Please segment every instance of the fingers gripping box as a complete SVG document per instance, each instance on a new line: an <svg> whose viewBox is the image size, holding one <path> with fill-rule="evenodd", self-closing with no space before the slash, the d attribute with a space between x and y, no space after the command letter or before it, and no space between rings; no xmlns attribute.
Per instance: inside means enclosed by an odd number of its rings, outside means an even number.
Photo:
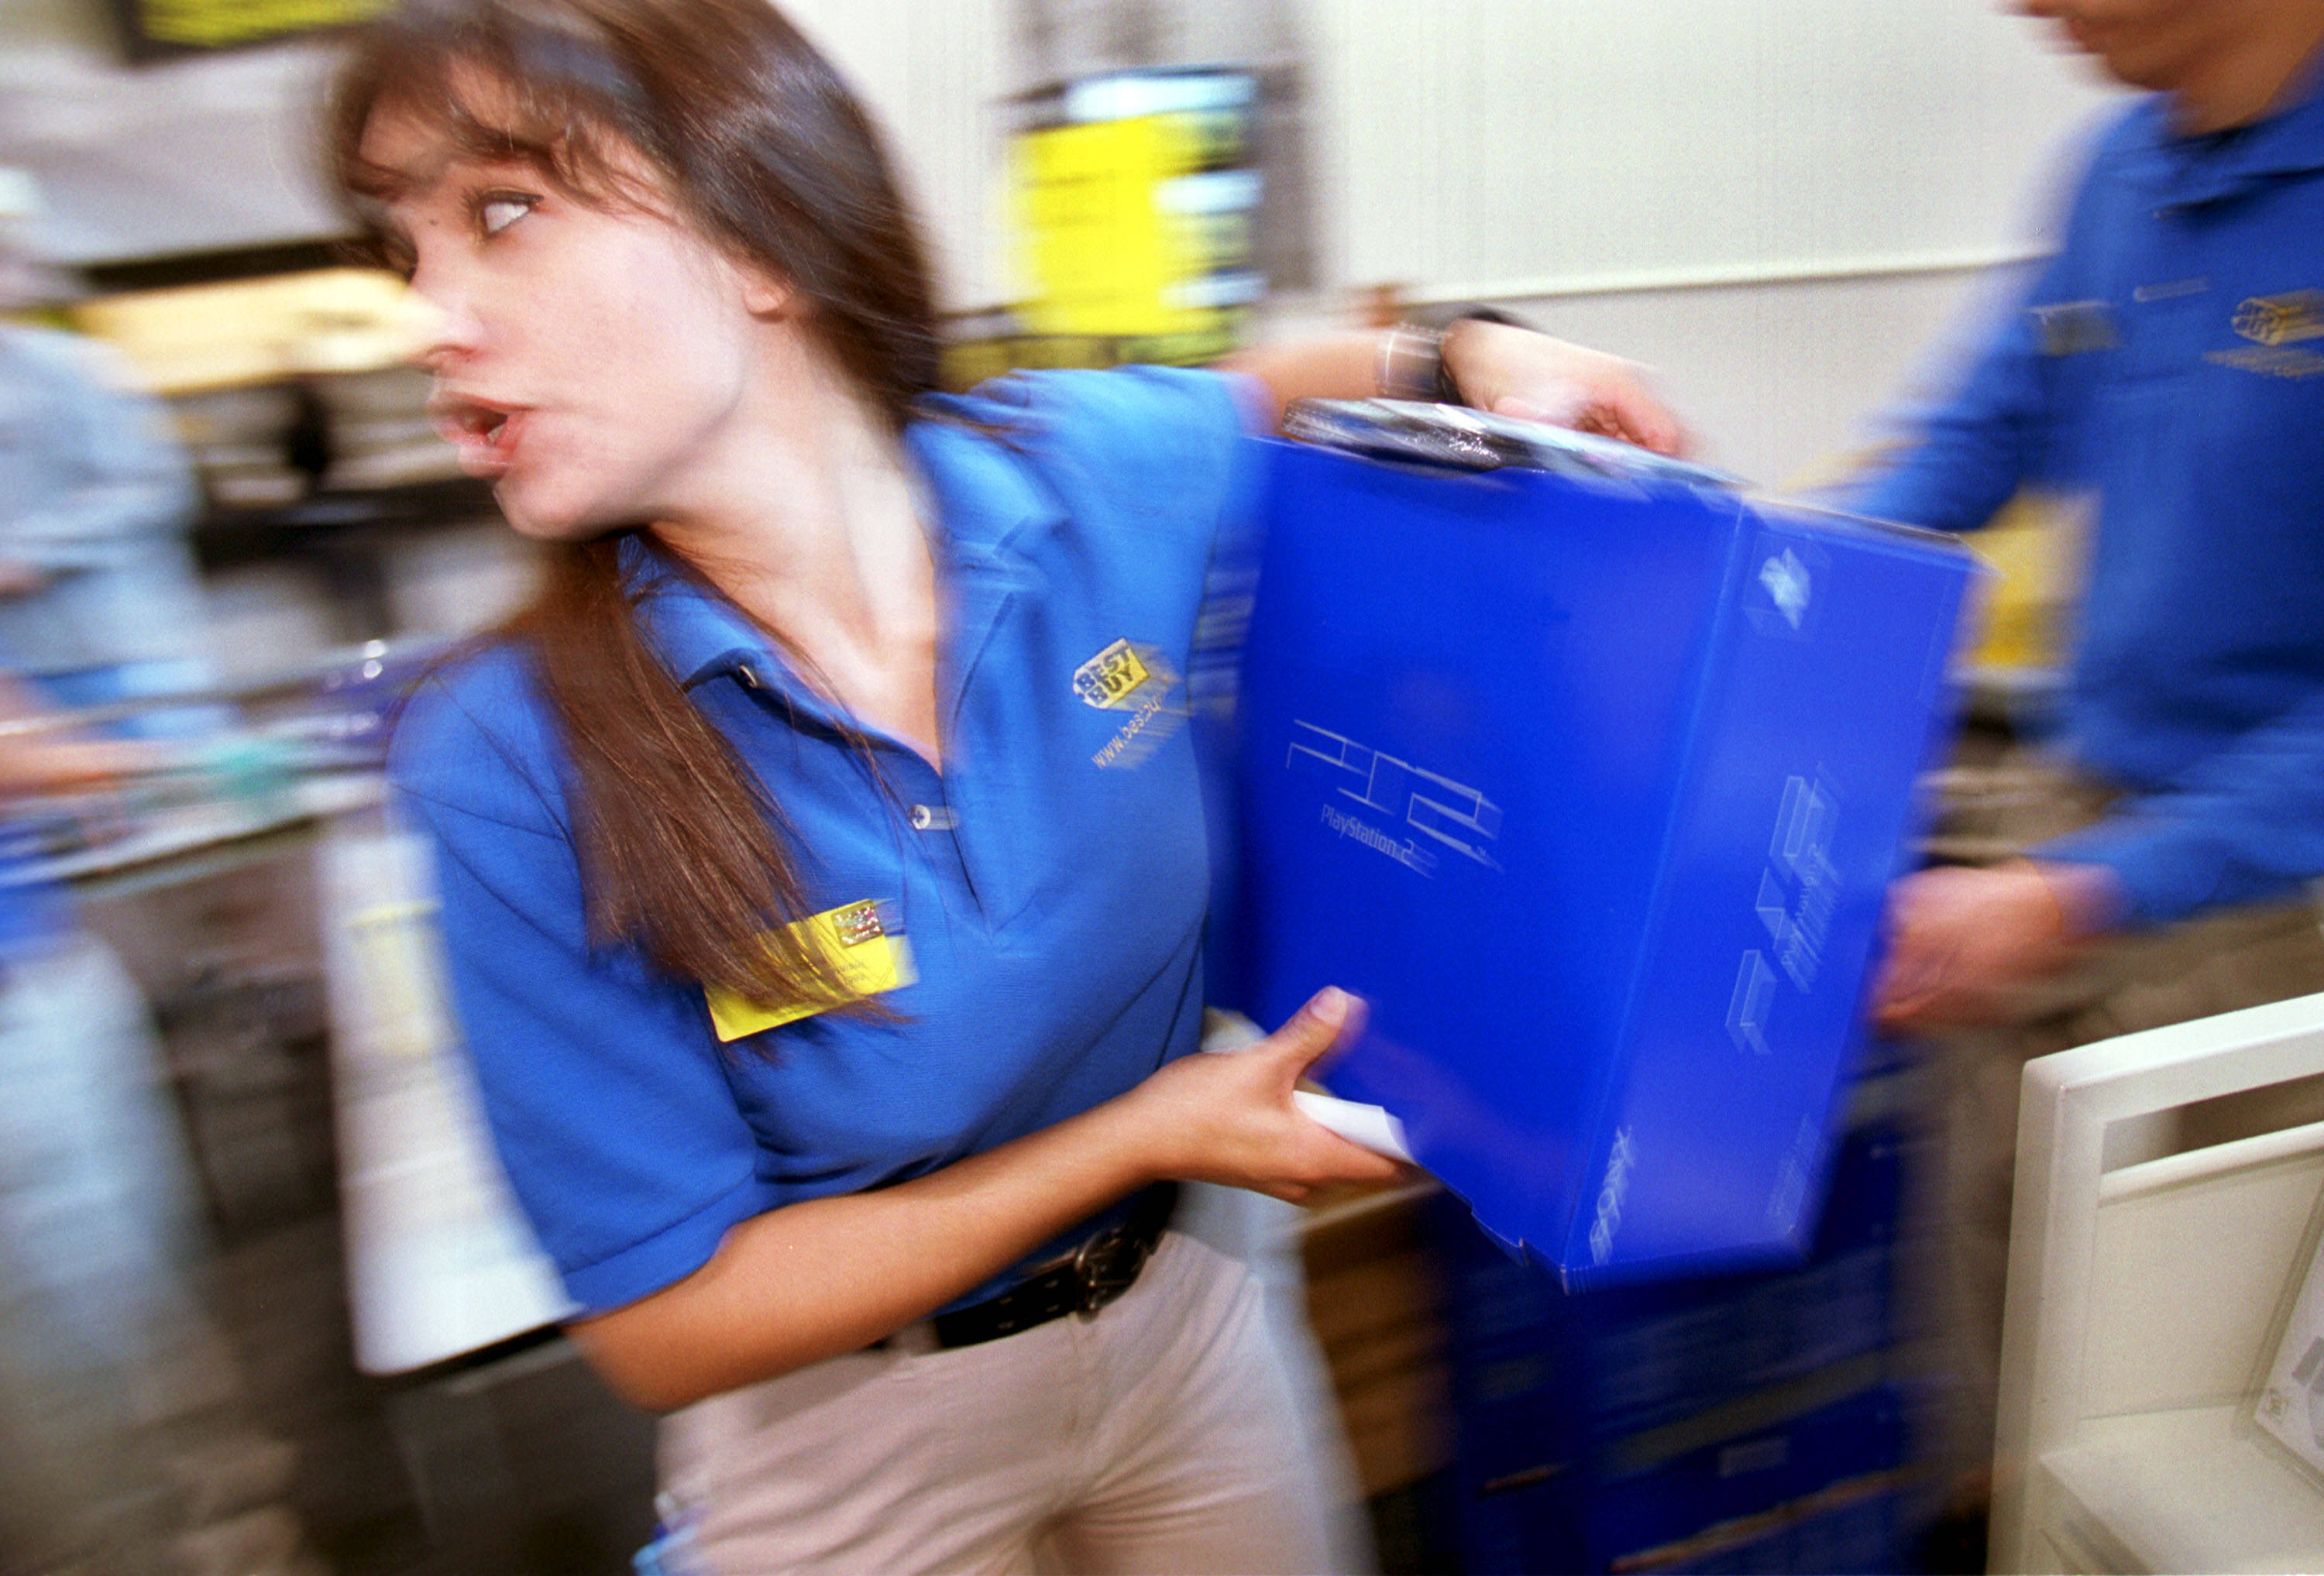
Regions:
<svg viewBox="0 0 2324 1576"><path fill-rule="evenodd" d="M1333 1092L1394 1113L1420 1162L1467 1201L1486 1230L1580 1284L1737 1266L1795 1254L1810 1232L1833 1106L1859 1022L1882 899L1915 819L1914 784L1949 714L1945 667L1971 559L1945 539L1650 480L1587 480L1515 468L1463 475L1277 444L1244 668L1236 755L1240 856L1222 979L1238 1006L1273 1024L1325 983L1351 988L1371 1004L1365 1032L1323 1076Z"/></svg>

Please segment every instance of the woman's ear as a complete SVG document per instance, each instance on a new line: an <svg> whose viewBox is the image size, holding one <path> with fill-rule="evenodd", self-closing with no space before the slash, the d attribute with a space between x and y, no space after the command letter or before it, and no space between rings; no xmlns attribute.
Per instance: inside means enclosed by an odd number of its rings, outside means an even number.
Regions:
<svg viewBox="0 0 2324 1576"><path fill-rule="evenodd" d="M798 297L797 290L788 281L775 278L755 269L745 271L743 300L747 312L762 320L779 320L794 315L798 309Z"/></svg>

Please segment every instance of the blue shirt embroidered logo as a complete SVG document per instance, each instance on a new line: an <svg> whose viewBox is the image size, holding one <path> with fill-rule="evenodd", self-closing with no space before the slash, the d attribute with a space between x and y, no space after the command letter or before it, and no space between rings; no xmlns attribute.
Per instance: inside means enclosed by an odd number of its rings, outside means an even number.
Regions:
<svg viewBox="0 0 2324 1576"><path fill-rule="evenodd" d="M1222 529L1249 514L1259 469L1228 380L1203 373L1033 374L940 402L908 436L933 499L946 616L937 682L945 767L850 725L731 604L639 545L631 566L641 620L669 668L782 806L813 911L825 914L876 895L910 937L917 980L888 993L889 1022L821 1012L722 1046L698 982L661 976L631 950L593 948L586 934L561 751L521 650L503 644L435 675L406 708L391 765L405 806L435 836L452 988L497 1144L513 1187L577 1304L599 1311L649 1295L700 1267L735 1223L779 1205L913 1177L1090 1108L1197 1046L1208 860L1195 754L1176 711L1140 712L1186 671L1211 558ZM1130 711L1093 707L1062 677L1128 631L1148 677ZM1141 714L1139 771L1092 770L1092 758Z"/></svg>
<svg viewBox="0 0 2324 1576"><path fill-rule="evenodd" d="M2253 297L2241 302L2231 323L2236 333L2263 348L2237 348L2209 353L2206 360L2272 376L2303 379L2324 373L2324 355L2312 349L2296 346L2300 342L2324 337L2324 290L2303 290L2271 297Z"/></svg>
<svg viewBox="0 0 2324 1576"><path fill-rule="evenodd" d="M1072 688L1086 705L1103 711L1130 711L1131 716L1091 759L1101 769L1139 766L1175 734L1189 709L1184 705L1170 703L1179 681L1176 668L1163 648L1118 639L1074 671Z"/></svg>
<svg viewBox="0 0 2324 1576"><path fill-rule="evenodd" d="M2272 298L2251 298L2241 304L2233 323L2238 335L2264 345L2277 345L2324 336L2324 290L2306 290Z"/></svg>

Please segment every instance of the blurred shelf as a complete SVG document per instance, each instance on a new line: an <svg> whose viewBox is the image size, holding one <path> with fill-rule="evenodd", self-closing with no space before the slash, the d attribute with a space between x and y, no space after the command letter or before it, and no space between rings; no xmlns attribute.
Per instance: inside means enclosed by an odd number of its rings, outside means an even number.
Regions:
<svg viewBox="0 0 2324 1576"><path fill-rule="evenodd" d="M2064 669L2054 667L1961 663L1955 666L1952 675L1960 691L1964 718L1969 721L2004 725L2020 733L2037 730L2052 716L2064 697L2068 677Z"/></svg>
<svg viewBox="0 0 2324 1576"><path fill-rule="evenodd" d="M211 511L195 524L191 536L198 561L208 570L324 548L346 534L497 521L500 517L489 484L466 476L379 488L318 490L291 503L263 508Z"/></svg>
<svg viewBox="0 0 2324 1576"><path fill-rule="evenodd" d="M281 852L309 837L326 820L378 806L384 800L384 779L374 771L309 779L258 805L206 804L160 816L117 839L12 868L0 876L0 886L45 883L69 886L85 899L112 899L205 878Z"/></svg>
<svg viewBox="0 0 2324 1576"><path fill-rule="evenodd" d="M395 274L371 268L337 265L257 278L233 278L106 294L78 302L71 310L76 324L119 351L151 392L168 395L234 388L315 374L378 370L408 363L424 344L434 312Z"/></svg>

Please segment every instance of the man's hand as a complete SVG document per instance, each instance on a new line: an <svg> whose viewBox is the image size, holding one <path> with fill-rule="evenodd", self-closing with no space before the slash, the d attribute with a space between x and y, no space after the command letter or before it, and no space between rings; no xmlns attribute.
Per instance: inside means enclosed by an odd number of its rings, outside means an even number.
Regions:
<svg viewBox="0 0 2324 1576"><path fill-rule="evenodd" d="M1682 455L1690 447L1683 429L1650 387L1646 369L1626 359L1509 326L1470 318L1457 321L1446 333L1443 347L1445 365L1468 405L1500 415L1603 435L1665 455Z"/></svg>
<svg viewBox="0 0 2324 1576"><path fill-rule="evenodd" d="M2109 927L2123 906L2113 877L2103 867L2020 859L1989 869L1940 867L1914 872L1891 887L1887 908L1888 952L1876 988L1875 1017L1885 1027L2008 1023L2020 1016L2029 986L2070 963L2087 937Z"/></svg>

